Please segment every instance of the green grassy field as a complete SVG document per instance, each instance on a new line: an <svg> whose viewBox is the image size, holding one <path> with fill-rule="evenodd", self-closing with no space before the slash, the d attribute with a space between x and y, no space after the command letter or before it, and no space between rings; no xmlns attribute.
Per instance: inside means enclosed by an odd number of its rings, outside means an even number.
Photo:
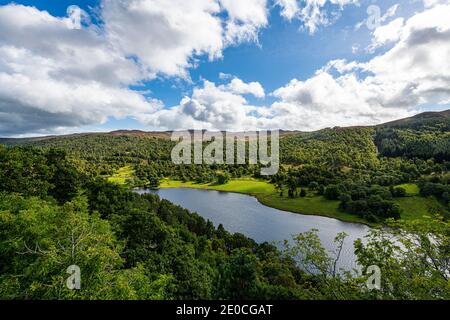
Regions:
<svg viewBox="0 0 450 320"><path fill-rule="evenodd" d="M111 176L107 178L109 182L121 185L126 185L128 180L133 178L134 176L134 171L132 167L130 166L126 166L121 168L120 168Z"/></svg>
<svg viewBox="0 0 450 320"><path fill-rule="evenodd" d="M271 194L266 194L257 196L258 200L264 205L286 211L309 215L316 215L329 217L349 222L363 223L368 224L366 221L356 216L338 210L339 201L333 201L325 199L323 196L308 196L304 198L295 198L281 197L276 192Z"/></svg>
<svg viewBox="0 0 450 320"><path fill-rule="evenodd" d="M396 201L400 206L403 210L402 215L402 219L407 220L414 220L423 218L426 216L431 216L428 209L431 207L443 207L436 199L432 198L427 198L416 196L412 196L414 197L409 197L397 199Z"/></svg>
<svg viewBox="0 0 450 320"><path fill-rule="evenodd" d="M264 181L248 178L244 179L234 179L223 185L211 184L200 184L192 182L186 182L164 179L159 187L164 188L188 188L214 190L221 191L241 193L254 196L263 204L278 209L291 212L310 215L319 215L338 219L343 221L359 223L371 224L364 220L356 216L338 210L339 201L326 200L323 196L314 195L310 192L306 198L295 198L291 199L286 196L281 197L272 184ZM405 198L400 198L395 200L403 210L402 219L408 220L419 219L428 215L428 208L432 205L440 205L435 199L429 199L417 196L419 190L416 184L405 184L398 186L405 188L409 196Z"/></svg>
<svg viewBox="0 0 450 320"><path fill-rule="evenodd" d="M184 188L207 189L212 190L232 192L250 194L254 195L259 194L266 194L275 193L275 189L273 185L266 182L254 179L248 178L246 179L235 179L231 180L227 183L222 185L213 184L199 184L192 182L185 182L177 181L166 179L163 180L160 186L162 188Z"/></svg>
<svg viewBox="0 0 450 320"><path fill-rule="evenodd" d="M402 184L395 187L399 187L405 189L408 195L418 195L420 191L420 190L417 184L409 183L405 184Z"/></svg>

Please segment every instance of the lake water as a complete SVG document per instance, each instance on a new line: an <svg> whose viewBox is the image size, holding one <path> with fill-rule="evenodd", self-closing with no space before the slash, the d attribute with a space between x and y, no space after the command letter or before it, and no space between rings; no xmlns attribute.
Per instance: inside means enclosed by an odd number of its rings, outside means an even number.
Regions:
<svg viewBox="0 0 450 320"><path fill-rule="evenodd" d="M234 233L239 232L259 242L277 242L292 238L293 235L314 229L318 229L323 246L329 250L337 249L332 241L339 232L345 232L349 235L345 242L340 261L338 265L348 270L357 267L353 251L353 243L356 239L365 237L369 229L366 225L344 222L334 219L325 217L304 215L283 211L265 206L258 202L256 198L242 194L195 189L173 188L171 189L161 189L157 191L137 190L138 193L152 192L157 194L162 198L198 214L205 218L210 220L217 226L222 223L226 230Z"/></svg>

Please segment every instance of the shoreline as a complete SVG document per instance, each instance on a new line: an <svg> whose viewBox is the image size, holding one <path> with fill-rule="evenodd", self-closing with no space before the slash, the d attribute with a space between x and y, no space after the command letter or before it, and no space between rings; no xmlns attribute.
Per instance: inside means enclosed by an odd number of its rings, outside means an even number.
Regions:
<svg viewBox="0 0 450 320"><path fill-rule="evenodd" d="M264 199L265 194L259 193L244 192L240 191L232 190L222 190L212 187L203 187L176 185L178 186L164 186L155 190L164 189L193 189L210 191L214 191L228 193L233 193L250 196L254 198L261 204L267 207L278 210L295 214L310 216L316 216L328 218L337 220L343 222L347 223L360 224L372 228L376 227L381 225L362 221L351 221L351 220L336 216L332 214L318 213L308 213L300 211L301 210L296 211L287 209L269 204L269 202Z"/></svg>

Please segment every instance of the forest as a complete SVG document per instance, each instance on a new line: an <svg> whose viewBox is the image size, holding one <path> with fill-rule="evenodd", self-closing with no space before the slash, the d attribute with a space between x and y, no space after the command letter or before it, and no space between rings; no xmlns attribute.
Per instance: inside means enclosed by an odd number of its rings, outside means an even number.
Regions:
<svg viewBox="0 0 450 320"><path fill-rule="evenodd" d="M367 299L450 299L450 174L450 119L447 113L428 115L375 127L331 128L315 132L282 135L280 146L282 168L275 177L260 177L258 165L174 165L170 160L170 151L174 144L167 137L126 134L115 135L97 134L39 139L1 140L0 150L0 299L267 299L271 300L320 299L352 300ZM158 188L165 178L183 182L224 184L241 177L264 180L276 189L275 197L299 199L313 193L329 201L339 201L339 210L371 223L382 224L383 228L373 228L367 239L354 242L356 258L363 271L373 265L379 266L383 274L382 290L367 290L365 272L335 270L345 234L335 235L336 252L324 250L315 230L297 235L281 249L271 243L258 243L241 234L233 234L198 215L151 194L141 195L131 192L133 187ZM416 199L433 199L434 206L420 219L408 220L396 200L408 197L408 189L401 185L415 185L419 191ZM65 285L67 267L75 264L83 270L83 290L68 290ZM121 184L110 178L123 167L131 168L132 175Z"/></svg>
<svg viewBox="0 0 450 320"><path fill-rule="evenodd" d="M224 164L200 165L176 165L171 162L170 153L175 144L168 133L117 132L112 134L92 134L40 139L4 140L7 145L33 146L43 150L55 149L64 151L77 170L90 177L103 177L112 180L118 171L130 168L130 172L121 182L130 187L158 188L164 179L202 184L224 184L230 180L249 177L266 181L277 188L280 199L298 199L306 196L341 202L336 210L354 216L355 221L365 221L370 224L378 224L390 218L400 219L409 207L402 205L406 202L426 202L428 207L444 216L449 217L450 143L450 112L427 113L411 118L374 127L330 128L308 133L285 133L280 140L281 169L276 176L261 177L259 165L228 165ZM404 186L418 186L421 194L409 194ZM438 191L423 190L432 183L438 185ZM277 200L272 196L271 204L277 205Z"/></svg>

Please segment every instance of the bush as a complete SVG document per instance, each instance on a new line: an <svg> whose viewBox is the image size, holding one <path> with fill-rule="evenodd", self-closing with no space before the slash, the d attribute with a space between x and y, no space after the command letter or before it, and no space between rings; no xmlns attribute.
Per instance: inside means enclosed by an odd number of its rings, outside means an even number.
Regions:
<svg viewBox="0 0 450 320"><path fill-rule="evenodd" d="M230 178L230 176L226 173L220 173L219 175L218 173L217 179L217 183L221 185L226 183L229 182Z"/></svg>
<svg viewBox="0 0 450 320"><path fill-rule="evenodd" d="M395 188L393 188L391 189L391 193L394 198L399 198L406 197L407 194L406 189L399 187Z"/></svg>
<svg viewBox="0 0 450 320"><path fill-rule="evenodd" d="M340 195L339 187L336 185L329 185L329 186L325 188L324 195L328 200L338 200Z"/></svg>

